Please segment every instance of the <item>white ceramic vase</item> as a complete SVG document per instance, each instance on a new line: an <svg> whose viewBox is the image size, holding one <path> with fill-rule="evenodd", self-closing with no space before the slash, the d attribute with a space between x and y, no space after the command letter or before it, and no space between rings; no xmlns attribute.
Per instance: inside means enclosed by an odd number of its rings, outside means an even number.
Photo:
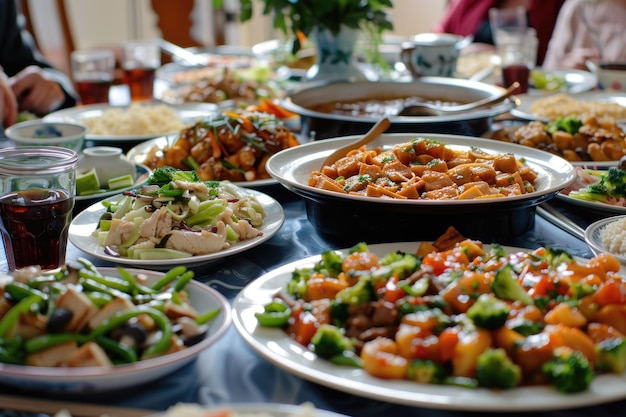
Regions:
<svg viewBox="0 0 626 417"><path fill-rule="evenodd" d="M84 171L95 168L99 181L100 187L104 188L108 188L108 179L129 175L135 180L136 172L136 168L133 163L127 160L124 156L120 148L104 146L97 146L84 149L78 163L78 171Z"/></svg>
<svg viewBox="0 0 626 417"><path fill-rule="evenodd" d="M314 29L311 35L315 46L317 60L315 64L306 72L306 81L360 81L368 79L358 66L355 57L355 50L359 36L362 31L344 26L336 36L329 30L325 29L323 30Z"/></svg>

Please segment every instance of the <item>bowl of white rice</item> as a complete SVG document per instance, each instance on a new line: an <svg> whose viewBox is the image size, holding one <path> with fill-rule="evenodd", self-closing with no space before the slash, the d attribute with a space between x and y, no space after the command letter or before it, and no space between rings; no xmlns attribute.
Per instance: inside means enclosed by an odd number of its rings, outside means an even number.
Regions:
<svg viewBox="0 0 626 417"><path fill-rule="evenodd" d="M612 255L624 265L626 265L626 215L607 217L597 221L589 225L585 231L585 240L592 252L596 255L607 253Z"/></svg>

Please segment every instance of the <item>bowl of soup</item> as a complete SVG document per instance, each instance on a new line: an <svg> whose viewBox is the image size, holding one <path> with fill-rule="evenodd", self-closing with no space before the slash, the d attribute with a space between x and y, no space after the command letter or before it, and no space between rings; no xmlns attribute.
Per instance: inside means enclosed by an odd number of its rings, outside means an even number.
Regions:
<svg viewBox="0 0 626 417"><path fill-rule="evenodd" d="M367 81L345 82L311 83L289 93L283 101L283 106L301 117L303 138L311 140L366 133L381 117L389 117L392 122L387 133L425 132L478 136L488 131L495 117L510 110L516 106L517 99L512 97L491 107L438 116L398 116L399 111L406 106L422 102L445 105L452 105L469 103L502 93L503 89L497 86L469 80L440 77L423 77L417 80L404 82L391 81L373 82Z"/></svg>

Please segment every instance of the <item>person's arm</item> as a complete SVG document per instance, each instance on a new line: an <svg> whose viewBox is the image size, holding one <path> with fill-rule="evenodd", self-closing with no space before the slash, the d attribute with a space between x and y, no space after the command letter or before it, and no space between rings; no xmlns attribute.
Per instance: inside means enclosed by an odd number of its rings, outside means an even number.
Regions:
<svg viewBox="0 0 626 417"><path fill-rule="evenodd" d="M7 127L13 124L17 118L18 106L16 98L11 89L8 78L0 66L0 127Z"/></svg>
<svg viewBox="0 0 626 417"><path fill-rule="evenodd" d="M10 77L19 76L12 80L12 84L17 86L19 95L18 99L23 98L33 86L41 87L41 79L59 86L63 94L60 100L53 95L48 94L47 97L55 102L50 102L51 106L37 107L38 113L43 114L56 109L74 106L77 102L77 95L70 79L63 72L53 68L36 48L32 36L23 28L24 17L18 14L15 0L0 0L0 63L4 68L5 73ZM41 71L41 77L35 80L31 74L38 71L32 68L25 73L19 73L32 66L38 67ZM30 97L25 104L31 106L33 102L39 102L36 97ZM55 87L51 86L48 92L52 91Z"/></svg>

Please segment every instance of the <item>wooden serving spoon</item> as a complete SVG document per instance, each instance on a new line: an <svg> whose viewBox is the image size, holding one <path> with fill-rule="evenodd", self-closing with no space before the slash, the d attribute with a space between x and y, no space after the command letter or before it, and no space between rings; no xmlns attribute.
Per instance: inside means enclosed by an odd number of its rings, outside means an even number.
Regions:
<svg viewBox="0 0 626 417"><path fill-rule="evenodd" d="M377 122L365 135L356 141L340 148L331 153L322 163L322 167L330 165L346 155L349 151L357 149L364 145L365 145L377 138L388 129L391 123L388 117L384 117Z"/></svg>

